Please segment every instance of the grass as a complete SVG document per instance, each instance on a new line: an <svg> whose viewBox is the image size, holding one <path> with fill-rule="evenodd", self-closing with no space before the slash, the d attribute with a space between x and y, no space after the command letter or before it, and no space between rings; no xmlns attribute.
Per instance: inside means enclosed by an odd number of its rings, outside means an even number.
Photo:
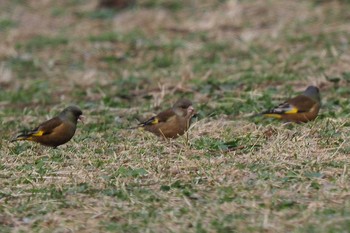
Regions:
<svg viewBox="0 0 350 233"><path fill-rule="evenodd" d="M27 3L23 1L5 1L0 4L0 36L5 43L0 48L0 122L2 126L0 137L0 232L229 232L348 232L350 223L349 180L349 64L348 40L350 33L348 21L350 6L348 1L207 1L139 0L135 6L122 10L96 9L97 1L65 1L49 2L40 0ZM27 142L9 143L9 139L20 129L32 127L56 114L70 103L80 105L86 117L85 125L79 124L77 132L71 141L55 150ZM180 97L190 98L195 104L198 114L189 132L189 142L183 137L165 142L146 132L125 129L157 112L170 106ZM287 124L274 120L250 116L273 106L302 91L310 84L320 86L322 97L322 109L317 120L305 124Z"/></svg>

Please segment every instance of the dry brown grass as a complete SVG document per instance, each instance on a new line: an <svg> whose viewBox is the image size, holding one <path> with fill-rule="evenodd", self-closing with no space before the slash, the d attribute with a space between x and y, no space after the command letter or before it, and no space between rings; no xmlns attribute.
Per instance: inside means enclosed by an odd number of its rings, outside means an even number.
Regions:
<svg viewBox="0 0 350 233"><path fill-rule="evenodd" d="M350 55L348 49L350 27L348 23L350 5L345 1L222 1L207 0L175 1L140 0L133 8L113 13L96 9L97 1L62 1L37 0L33 1L1 1L0 7L0 37L3 42L0 47L0 120L2 124L0 148L0 232L348 232L350 223L349 202L349 105L348 76ZM8 139L21 127L30 127L52 116L69 103L77 103L82 107L87 118L85 125L80 125L73 140L55 150L28 143L8 143ZM200 115L189 130L189 142L185 137L167 141L161 140L146 132L126 130L128 126L135 125L137 121L171 105L179 96L186 96L195 102ZM296 125L248 117L253 113L258 112L304 89L309 84L320 85L323 99L323 107L319 118L312 123Z"/></svg>

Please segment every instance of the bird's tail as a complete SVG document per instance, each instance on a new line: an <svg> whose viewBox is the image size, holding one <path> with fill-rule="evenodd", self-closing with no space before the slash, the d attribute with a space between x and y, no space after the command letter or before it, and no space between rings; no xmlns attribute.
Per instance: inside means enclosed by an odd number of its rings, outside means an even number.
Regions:
<svg viewBox="0 0 350 233"><path fill-rule="evenodd" d="M11 142L25 140L31 140L34 138L32 137L38 136L42 136L44 133L44 131L40 130L35 130L31 131L22 131L17 134L11 141Z"/></svg>
<svg viewBox="0 0 350 233"><path fill-rule="evenodd" d="M11 138L11 142L19 141L24 140L30 140L30 138L32 135L32 133L24 132L20 132L20 133L16 135L12 140Z"/></svg>
<svg viewBox="0 0 350 233"><path fill-rule="evenodd" d="M279 119L282 118L281 114L273 113L263 113L262 115L266 117Z"/></svg>
<svg viewBox="0 0 350 233"><path fill-rule="evenodd" d="M262 116L271 118L275 118L279 119L281 118L281 114L276 113L272 110L268 110L260 113L252 114L246 117L251 118L260 117Z"/></svg>
<svg viewBox="0 0 350 233"><path fill-rule="evenodd" d="M139 129L143 129L145 127L143 126L150 125L158 123L158 119L154 118L152 118L147 121L139 123L137 126L135 126L127 128L129 130Z"/></svg>

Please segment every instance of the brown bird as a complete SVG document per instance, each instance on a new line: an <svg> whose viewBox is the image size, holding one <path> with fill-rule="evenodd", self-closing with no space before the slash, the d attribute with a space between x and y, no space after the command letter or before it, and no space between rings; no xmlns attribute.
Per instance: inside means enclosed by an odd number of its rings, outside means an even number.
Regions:
<svg viewBox="0 0 350 233"><path fill-rule="evenodd" d="M296 122L298 123L303 122L307 122L315 119L317 116L321 106L321 100L320 93L318 88L314 86L309 86L302 94L290 99L274 108L273 108L262 113L263 116L270 117L280 119L291 122Z"/></svg>
<svg viewBox="0 0 350 233"><path fill-rule="evenodd" d="M176 138L179 136L184 134L188 129L190 125L190 120L195 115L195 111L190 100L186 99L180 99L174 104L172 108L166 110L151 118L146 121L139 124L137 128L142 128L148 131L153 133L158 136L161 136L167 138Z"/></svg>
<svg viewBox="0 0 350 233"><path fill-rule="evenodd" d="M62 111L59 115L49 120L42 123L34 129L30 131L23 131L18 134L12 141L18 141L22 140L33 141L41 144L45 146L53 147L55 148L69 141L73 137L75 133L78 120L82 121L83 119L82 111L78 107L74 106L69 106Z"/></svg>

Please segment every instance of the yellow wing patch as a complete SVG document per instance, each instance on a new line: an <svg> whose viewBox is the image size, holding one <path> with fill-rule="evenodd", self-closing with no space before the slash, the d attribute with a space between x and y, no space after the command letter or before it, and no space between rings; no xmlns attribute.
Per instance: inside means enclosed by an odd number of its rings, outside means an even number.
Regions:
<svg viewBox="0 0 350 233"><path fill-rule="evenodd" d="M13 140L17 141L26 140L30 140L30 138L24 136L20 136L15 139Z"/></svg>
<svg viewBox="0 0 350 233"><path fill-rule="evenodd" d="M283 113L286 114L293 114L298 113L298 109L294 107L293 108Z"/></svg>
<svg viewBox="0 0 350 233"><path fill-rule="evenodd" d="M44 133L44 131L42 130L39 131L31 135L32 136L39 137L43 135Z"/></svg>
<svg viewBox="0 0 350 233"><path fill-rule="evenodd" d="M278 114L264 114L264 116L268 117L275 118L279 119L283 117L282 116Z"/></svg>
<svg viewBox="0 0 350 233"><path fill-rule="evenodd" d="M158 118L155 117L151 123L152 124L158 124L159 122Z"/></svg>

